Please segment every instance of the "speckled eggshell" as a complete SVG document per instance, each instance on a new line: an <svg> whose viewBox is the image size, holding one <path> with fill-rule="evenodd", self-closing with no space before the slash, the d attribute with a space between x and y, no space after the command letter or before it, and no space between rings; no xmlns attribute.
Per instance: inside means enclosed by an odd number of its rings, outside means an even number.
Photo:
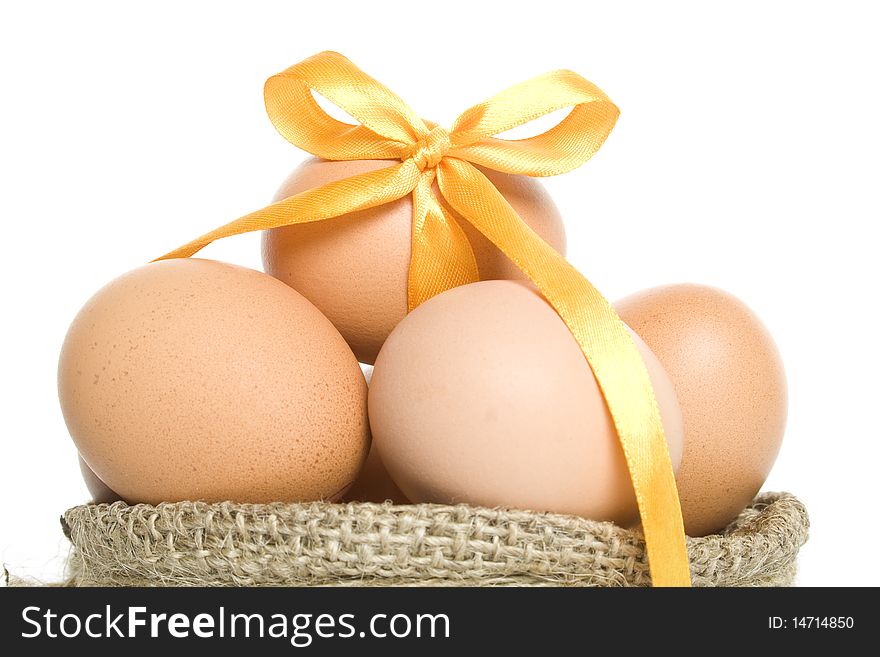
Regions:
<svg viewBox="0 0 880 657"><path fill-rule="evenodd" d="M78 461L81 474L86 487L90 494L94 503L110 503L121 500L121 496L111 489L95 474L84 460L79 456Z"/></svg>
<svg viewBox="0 0 880 657"><path fill-rule="evenodd" d="M59 397L68 429L85 461L106 485L130 502L193 500L258 502L335 499L353 482L369 450L365 379L353 354L335 328L312 304L288 286L260 272L210 260L182 259L151 263L114 280L90 299L74 320L65 339L59 363Z"/></svg>
<svg viewBox="0 0 880 657"><path fill-rule="evenodd" d="M369 414L376 448L388 470L406 496L414 502L466 503L564 513L627 524L637 519L636 501L620 444L599 387L576 341L557 314L529 285L512 281L486 281L463 286L443 293L417 307L392 332L377 358L369 392ZM681 416L671 383L651 351L634 335L655 389L674 466L681 458Z"/></svg>
<svg viewBox="0 0 880 657"><path fill-rule="evenodd" d="M787 416L787 386L782 362L775 343L762 323L748 307L730 294L714 288L696 285L673 285L645 290L619 301L615 306L621 317L641 336L663 364L676 389L684 420L684 453L677 479L687 534L702 537L723 528L754 498L767 478L781 445Z"/></svg>
<svg viewBox="0 0 880 657"><path fill-rule="evenodd" d="M382 343L407 311L407 275L411 254L412 203L409 195L395 202L325 221L273 229L263 234L263 262L265 271L290 285L314 303L339 329L361 362L373 363ZM560 253L565 252L565 233L559 212L541 183L531 177L505 174L482 170L527 224ZM275 201L327 183L393 165L393 161L328 161L311 158L295 169L276 194ZM471 242L482 279L523 279L522 273L503 254L463 218L459 223Z"/></svg>

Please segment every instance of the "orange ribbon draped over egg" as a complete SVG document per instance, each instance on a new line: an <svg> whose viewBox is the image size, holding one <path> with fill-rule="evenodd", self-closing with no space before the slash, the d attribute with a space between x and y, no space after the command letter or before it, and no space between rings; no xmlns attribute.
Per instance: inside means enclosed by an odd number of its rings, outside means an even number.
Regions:
<svg viewBox="0 0 880 657"><path fill-rule="evenodd" d="M448 130L423 121L398 96L336 52L321 52L268 79L264 91L267 111L275 127L290 143L327 160L400 160L397 164L304 191L227 224L159 258L189 257L213 241L236 234L322 220L385 204L411 194L413 199L412 252L408 278L408 309L448 289L479 280L473 252L465 234L431 190L435 181L444 200L510 258L538 288L572 332L597 379L617 431L633 483L645 537L654 586L688 586L690 581L686 544L675 481L658 408L645 366L626 328L609 304L577 270L527 226L475 164L509 174L551 176L579 167L599 149L616 122L618 110L599 88L572 71L558 70L524 81L463 112ZM515 141L494 136L566 107L572 109L560 123L539 135ZM311 92L317 92L360 122L354 125L335 120L319 106Z"/></svg>

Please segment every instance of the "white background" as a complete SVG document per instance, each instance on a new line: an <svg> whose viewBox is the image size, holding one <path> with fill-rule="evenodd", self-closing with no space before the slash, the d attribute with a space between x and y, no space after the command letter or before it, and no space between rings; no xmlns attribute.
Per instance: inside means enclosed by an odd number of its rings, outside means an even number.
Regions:
<svg viewBox="0 0 880 657"><path fill-rule="evenodd" d="M559 67L574 69L604 89L623 111L618 125L600 153L582 169L546 182L567 222L570 259L612 300L642 288L683 280L718 285L741 297L762 317L778 341L788 370L791 402L787 437L766 489L793 491L806 502L813 522L811 540L803 550L799 582L804 585L880 585L876 569L867 565L877 549L878 386L877 225L880 218L880 111L877 25L868 3L750 2L720 3L444 2L206 3L4 3L0 12L0 217L2 288L0 334L0 427L0 560L18 574L54 579L67 549L57 521L62 510L87 499L56 399L56 357L68 324L84 301L105 282L214 227L268 202L282 178L305 155L279 137L264 114L263 79L320 50L337 49L395 90L423 115L448 125L459 111L526 77ZM203 255L260 268L258 236L248 235L210 246Z"/></svg>

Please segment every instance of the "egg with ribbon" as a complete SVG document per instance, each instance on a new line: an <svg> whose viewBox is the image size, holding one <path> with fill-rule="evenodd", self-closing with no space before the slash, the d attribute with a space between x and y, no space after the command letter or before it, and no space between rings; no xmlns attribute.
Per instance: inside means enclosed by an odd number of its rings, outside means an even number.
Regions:
<svg viewBox="0 0 880 657"><path fill-rule="evenodd" d="M551 306L529 285L516 281L484 281L455 288L432 298L409 313L392 332L376 360L369 392L369 414L375 446L389 474L412 502L466 503L556 512L630 524L638 519L636 500L624 454L600 388L577 342ZM673 468L681 461L682 415L670 380L656 358L636 335L632 335L655 392Z"/></svg>
<svg viewBox="0 0 880 657"><path fill-rule="evenodd" d="M215 240L246 232L265 230L264 269L301 292L332 320L362 362L371 363L394 324L424 301L453 287L496 276L520 275L505 262L501 253L529 273L530 280L564 264L558 256L564 245L558 213L537 182L512 176L545 177L567 172L586 162L600 147L617 121L618 109L599 88L570 70L552 71L515 85L462 112L447 129L425 121L398 96L337 52L321 52L268 79L263 89L267 112L276 129L287 140L325 162L310 161L284 184L275 203L221 226L167 254L162 258L189 257ZM571 109L557 125L537 135L520 139L505 138L508 132L565 108ZM315 93L347 114L353 122L341 121L328 114L317 101ZM487 237L494 246L481 245L477 232ZM359 236L338 230L358 231Z"/></svg>
<svg viewBox="0 0 880 657"><path fill-rule="evenodd" d="M407 312L409 276L408 272L412 258L413 198L409 195L389 203L326 220L275 228L263 234L263 269L304 295L330 319L345 338L360 361L371 364L389 333ZM500 192L520 218L559 253L565 254L565 233L560 213L542 184L536 179L520 175L512 175L481 168L482 172ZM295 169L276 193L276 201L325 184L391 166L396 162L379 160L331 161L311 158ZM525 277L510 260L465 219L446 205L446 210L465 234L472 248L480 279L521 279Z"/></svg>
<svg viewBox="0 0 880 657"><path fill-rule="evenodd" d="M614 306L623 320L641 336L663 365L675 387L682 411L684 424L684 451L677 481L685 527L689 535L702 536L722 529L740 513L759 491L771 469L781 446L787 417L787 386L782 360L772 337L756 314L736 297L718 289L701 285L683 284L653 288L636 293L617 302Z"/></svg>

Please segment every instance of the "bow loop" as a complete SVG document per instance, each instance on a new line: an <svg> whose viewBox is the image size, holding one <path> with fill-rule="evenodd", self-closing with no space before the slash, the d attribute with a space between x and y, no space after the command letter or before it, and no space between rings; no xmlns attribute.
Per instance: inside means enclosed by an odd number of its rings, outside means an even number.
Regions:
<svg viewBox="0 0 880 657"><path fill-rule="evenodd" d="M313 56L268 79L264 88L264 99L270 119L280 134L293 144L321 158L333 160L378 159L404 159L414 143L428 134L428 128L419 116L401 99L389 89L359 69L348 59L338 53L326 51ZM328 115L316 101L312 92L316 92L357 120L359 125L342 122Z"/></svg>
<svg viewBox="0 0 880 657"><path fill-rule="evenodd" d="M566 172L586 162L602 145L614 126L620 111L600 89L576 73L565 70L557 70L522 82L463 112L453 124L454 154L458 158L501 171L532 176L548 176ZM567 107L572 109L561 122L544 132L529 138L516 140L500 139L497 135Z"/></svg>

